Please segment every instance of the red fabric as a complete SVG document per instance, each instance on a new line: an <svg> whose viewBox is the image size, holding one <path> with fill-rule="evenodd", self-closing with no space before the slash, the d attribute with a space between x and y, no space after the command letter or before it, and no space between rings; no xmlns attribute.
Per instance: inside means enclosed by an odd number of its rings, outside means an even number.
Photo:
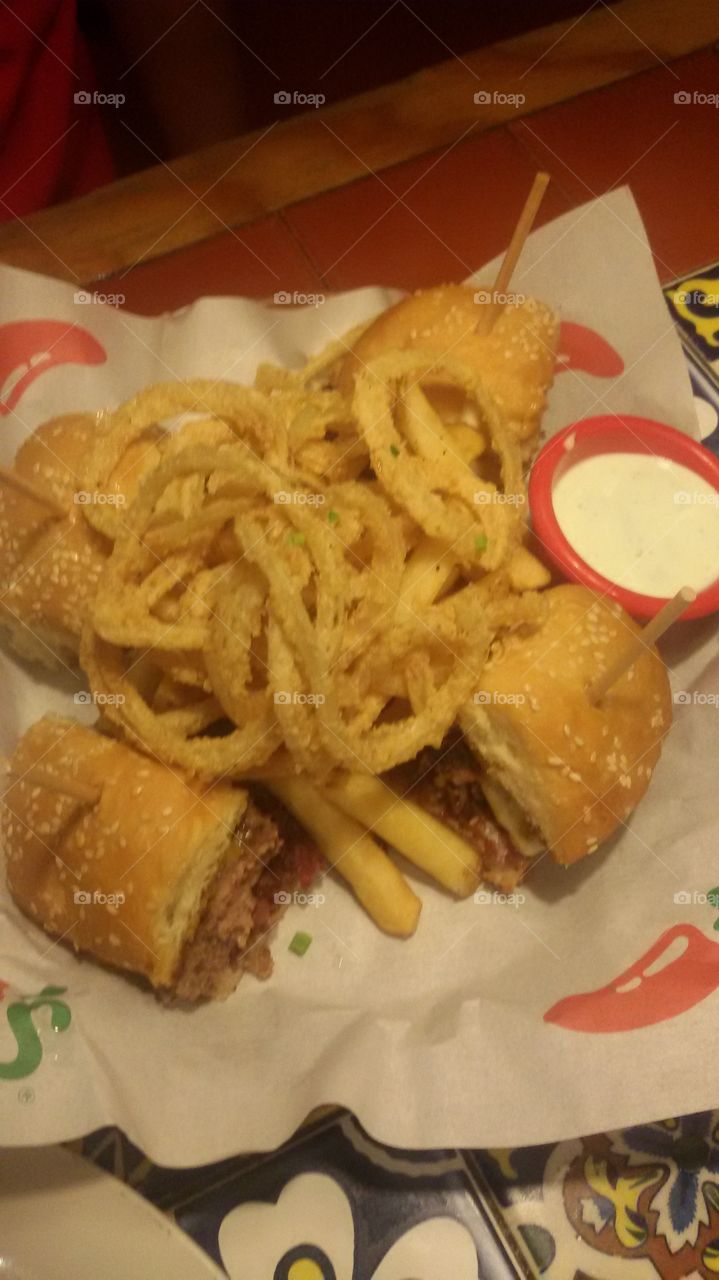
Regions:
<svg viewBox="0 0 719 1280"><path fill-rule="evenodd" d="M115 173L96 104L74 102L77 92L94 90L94 78L87 50L78 31L75 0L32 0L31 5L19 0L11 0L0 7L0 220L28 214L43 207L82 194L112 179Z"/></svg>

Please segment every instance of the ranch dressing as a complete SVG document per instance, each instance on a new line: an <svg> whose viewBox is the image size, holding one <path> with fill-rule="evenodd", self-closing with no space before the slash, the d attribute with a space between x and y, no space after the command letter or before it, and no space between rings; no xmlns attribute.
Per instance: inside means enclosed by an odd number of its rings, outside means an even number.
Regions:
<svg viewBox="0 0 719 1280"><path fill-rule="evenodd" d="M580 460L566 469L555 482L552 493L554 512L564 535L587 564L617 585L648 596L671 597L684 585L701 590L719 577L719 493L702 477L689 468L664 457L634 453L607 453Z"/></svg>

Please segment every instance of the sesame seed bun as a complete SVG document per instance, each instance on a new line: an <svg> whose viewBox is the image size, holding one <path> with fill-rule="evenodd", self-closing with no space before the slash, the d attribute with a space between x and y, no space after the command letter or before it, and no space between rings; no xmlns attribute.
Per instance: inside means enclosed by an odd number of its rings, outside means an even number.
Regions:
<svg viewBox="0 0 719 1280"><path fill-rule="evenodd" d="M60 416L40 426L22 445L12 466L21 475L39 485L69 512L65 518L8 484L0 484L0 625L16 652L27 659L55 669L77 658L81 625L90 600L94 595L110 545L84 521L82 506L75 502L75 495L81 487L80 477L97 432L95 415L77 414Z"/></svg>
<svg viewBox="0 0 719 1280"><path fill-rule="evenodd" d="M186 942L195 935L207 889L226 858L243 856L234 832L249 803L244 789L220 784L209 788L170 770L121 743L68 720L46 716L25 734L11 760L12 775L20 779L9 786L0 815L0 829L9 889L23 911L50 934L108 964L140 974L157 988L173 990ZM63 779L75 779L98 790L98 803L89 804L23 780L22 775L34 765ZM224 971L212 975L213 986L203 994L228 994L240 975ZM96 897L97 901L78 900L77 894Z"/></svg>
<svg viewBox="0 0 719 1280"><path fill-rule="evenodd" d="M461 724L469 743L488 771L487 798L497 817L529 856L537 851L537 837L558 863L570 864L592 851L627 820L647 789L673 715L667 671L655 649L647 649L615 683L597 705L589 704L586 689L613 662L640 628L617 604L610 604L581 586L564 585L545 592L549 616L532 635L510 634L493 652L482 676L482 688L462 713Z"/></svg>
<svg viewBox="0 0 719 1280"><path fill-rule="evenodd" d="M73 504L73 496L78 487L77 473L81 468L83 459L92 447L94 419L90 414L72 414L52 419L38 428L25 441L17 452L12 468L18 474L42 487L54 501L69 509ZM28 554L36 537L51 524L57 524L60 518L55 512L9 484L1 483L0 488L0 541L3 585L17 571Z"/></svg>
<svg viewBox="0 0 719 1280"><path fill-rule="evenodd" d="M446 285L417 291L380 314L363 332L344 361L338 378L340 389L351 396L356 372L375 358L391 350L428 349L443 353L467 364L477 374L507 420L508 427L519 441L525 457L532 455L547 394L553 380L559 328L557 317L548 306L532 298L502 306L475 301L475 294L487 293L479 286ZM493 305L494 318L490 332L479 336L475 329L486 306Z"/></svg>
<svg viewBox="0 0 719 1280"><path fill-rule="evenodd" d="M97 485L86 481L97 445L102 456L103 422L94 414L68 414L49 420L29 436L18 452L12 469L41 488L68 512L65 517L7 483L0 484L0 627L16 652L51 669L76 664L82 627L94 598L112 543L98 524L97 513L108 512L105 505L92 506L82 501ZM159 428L152 428L140 439L131 440L102 479L102 493L129 502L134 495L143 476L159 459L159 448L167 434Z"/></svg>

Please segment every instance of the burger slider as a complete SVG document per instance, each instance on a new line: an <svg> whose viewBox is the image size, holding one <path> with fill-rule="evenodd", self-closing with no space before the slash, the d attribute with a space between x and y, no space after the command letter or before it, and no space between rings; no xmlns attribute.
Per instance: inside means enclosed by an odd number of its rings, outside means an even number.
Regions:
<svg viewBox="0 0 719 1280"><path fill-rule="evenodd" d="M25 734L10 761L11 781L5 795L0 826L8 886L16 903L30 919L76 951L145 978L163 997L189 1001L226 998L245 972L267 977L273 968L266 937L298 886L307 887L323 862L309 837L272 797L257 805L243 788L220 784L208 787L169 769L118 741L64 719L46 716ZM85 798L70 794L79 781Z"/></svg>
<svg viewBox="0 0 719 1280"><path fill-rule="evenodd" d="M20 447L12 467L0 483L0 628L14 650L24 658L54 670L76 660L82 626L95 594L112 543L89 525L84 513L99 495L84 490L83 477L103 427L95 414L70 414L54 418L36 429ZM133 441L103 486L102 500L122 507L134 492L142 474L156 460L156 451L148 439Z"/></svg>
<svg viewBox="0 0 719 1280"><path fill-rule="evenodd" d="M98 583L107 550L103 540L87 526L75 497L79 487L77 475L92 447L96 425L94 414L74 414L55 418L41 426L22 444L11 469L49 497L46 504L8 481L0 483L0 626L14 649L23 657L55 669L77 654L81 621Z"/></svg>
<svg viewBox="0 0 719 1280"><path fill-rule="evenodd" d="M416 760L393 771L389 778L395 791L426 810L479 852L482 879L506 891L514 888L536 857L547 851L556 862L566 866L595 851L629 817L647 789L671 721L671 694L666 670L656 650L647 648L595 705L589 698L590 685L613 663L640 629L625 612L580 586L564 585L545 592L549 615L533 633L512 632L498 641L482 674L481 688L460 716L460 730L438 750L426 749Z"/></svg>
<svg viewBox="0 0 719 1280"><path fill-rule="evenodd" d="M465 363L478 377L498 406L527 458L534 452L547 393L553 382L559 330L557 316L547 305L532 298L508 295L507 303L495 304L489 291L475 286L448 285L417 291L384 311L362 332L343 361L337 376L339 388L351 397L356 373L376 358L392 350L426 349ZM488 306L493 307L493 324L487 332L477 333L480 318ZM457 407L443 399L437 406L447 421L456 416Z"/></svg>

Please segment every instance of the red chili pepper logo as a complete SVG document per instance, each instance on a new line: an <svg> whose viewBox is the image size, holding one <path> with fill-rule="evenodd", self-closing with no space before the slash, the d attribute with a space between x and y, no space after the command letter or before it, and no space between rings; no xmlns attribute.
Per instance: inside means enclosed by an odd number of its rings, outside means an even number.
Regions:
<svg viewBox="0 0 719 1280"><path fill-rule="evenodd" d="M107 358L105 350L91 333L77 325L55 320L26 320L0 325L0 416L9 414L15 407L29 385L48 368L64 363L87 364L102 364Z"/></svg>
<svg viewBox="0 0 719 1280"><path fill-rule="evenodd" d="M615 377L624 371L624 362L618 352L597 332L587 327L573 322L563 321L560 326L559 351L555 368L555 374L571 369L576 369L598 377Z"/></svg>
<svg viewBox="0 0 719 1280"><path fill-rule="evenodd" d="M5 992L9 989L9 984L3 980L0 980L0 1002L4 999Z"/></svg>
<svg viewBox="0 0 719 1280"><path fill-rule="evenodd" d="M544 1020L571 1030L593 1033L624 1031L646 1027L675 1017L692 1008L719 988L719 944L712 942L694 925L678 924L669 928L637 962L606 986L595 991L573 995L560 1001L544 1014Z"/></svg>

